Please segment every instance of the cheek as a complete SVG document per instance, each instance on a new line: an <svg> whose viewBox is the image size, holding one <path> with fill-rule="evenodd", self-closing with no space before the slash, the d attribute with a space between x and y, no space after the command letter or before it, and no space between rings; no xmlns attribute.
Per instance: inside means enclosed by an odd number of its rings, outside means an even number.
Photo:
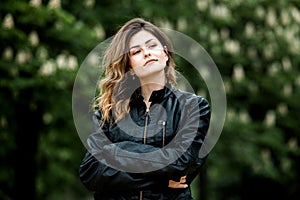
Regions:
<svg viewBox="0 0 300 200"><path fill-rule="evenodd" d="M168 60L168 56L165 54L161 56L162 63L166 64Z"/></svg>
<svg viewBox="0 0 300 200"><path fill-rule="evenodd" d="M141 64L141 59L137 56L130 58L129 62L130 60L129 64L130 63L131 68L132 67L133 68L137 66L140 66Z"/></svg>
<svg viewBox="0 0 300 200"><path fill-rule="evenodd" d="M133 68L136 66L136 62L134 58L133 60L132 57L129 62L129 63L132 69Z"/></svg>

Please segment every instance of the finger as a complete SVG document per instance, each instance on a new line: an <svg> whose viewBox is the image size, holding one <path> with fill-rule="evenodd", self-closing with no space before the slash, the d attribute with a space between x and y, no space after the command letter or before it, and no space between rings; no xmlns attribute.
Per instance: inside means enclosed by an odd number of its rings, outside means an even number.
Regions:
<svg viewBox="0 0 300 200"><path fill-rule="evenodd" d="M178 188L176 189L181 188L186 188L189 186L186 184L182 184L178 182L171 180L169 180L169 184L168 187L173 188Z"/></svg>
<svg viewBox="0 0 300 200"><path fill-rule="evenodd" d="M180 183L185 183L186 181L186 176L184 176L180 178Z"/></svg>
<svg viewBox="0 0 300 200"><path fill-rule="evenodd" d="M175 187L177 188L187 188L189 186L186 184L180 184Z"/></svg>

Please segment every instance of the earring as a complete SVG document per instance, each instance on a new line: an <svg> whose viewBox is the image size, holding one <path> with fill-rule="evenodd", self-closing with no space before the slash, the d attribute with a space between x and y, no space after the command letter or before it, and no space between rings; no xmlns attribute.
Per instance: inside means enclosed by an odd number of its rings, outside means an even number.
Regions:
<svg viewBox="0 0 300 200"><path fill-rule="evenodd" d="M133 70L131 69L129 72L129 74L132 76L132 80L135 80L135 74Z"/></svg>
<svg viewBox="0 0 300 200"><path fill-rule="evenodd" d="M163 46L164 49L167 53L168 51L167 46Z"/></svg>

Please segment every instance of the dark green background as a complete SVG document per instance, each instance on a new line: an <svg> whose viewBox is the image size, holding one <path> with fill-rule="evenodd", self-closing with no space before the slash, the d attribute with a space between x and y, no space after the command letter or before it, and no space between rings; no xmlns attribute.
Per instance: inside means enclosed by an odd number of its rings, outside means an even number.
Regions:
<svg viewBox="0 0 300 200"><path fill-rule="evenodd" d="M78 169L85 150L76 132L72 116L72 89L77 70L89 52L98 44L114 34L123 23L134 17L142 17L163 28L169 28L182 32L197 41L206 49L218 67L226 87L227 103L227 115L223 131L219 140L210 155L199 177L193 183L192 188L195 199L207 200L284 199L295 199L299 196L300 183L299 179L300 159L299 136L300 103L300 75L299 71L300 57L300 2L296 0L188 0L184 1L160 0L143 1L139 0L78 0L44 1L5 0L0 2L0 89L0 199L47 199L51 200L64 199L92 199L91 194L83 187L78 177ZM179 71L188 78L197 93L209 98L205 85L200 78L194 77L195 72L187 62L179 58L175 60Z"/></svg>

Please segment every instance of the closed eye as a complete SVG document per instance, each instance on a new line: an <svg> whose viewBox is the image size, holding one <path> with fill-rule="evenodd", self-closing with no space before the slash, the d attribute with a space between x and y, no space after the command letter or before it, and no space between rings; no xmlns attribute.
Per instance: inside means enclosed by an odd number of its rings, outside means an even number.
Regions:
<svg viewBox="0 0 300 200"><path fill-rule="evenodd" d="M135 50L130 51L130 55L136 55L140 53L142 51L139 49Z"/></svg>
<svg viewBox="0 0 300 200"><path fill-rule="evenodd" d="M151 49L156 47L158 45L156 44L151 44L151 46L150 44L148 48Z"/></svg>

